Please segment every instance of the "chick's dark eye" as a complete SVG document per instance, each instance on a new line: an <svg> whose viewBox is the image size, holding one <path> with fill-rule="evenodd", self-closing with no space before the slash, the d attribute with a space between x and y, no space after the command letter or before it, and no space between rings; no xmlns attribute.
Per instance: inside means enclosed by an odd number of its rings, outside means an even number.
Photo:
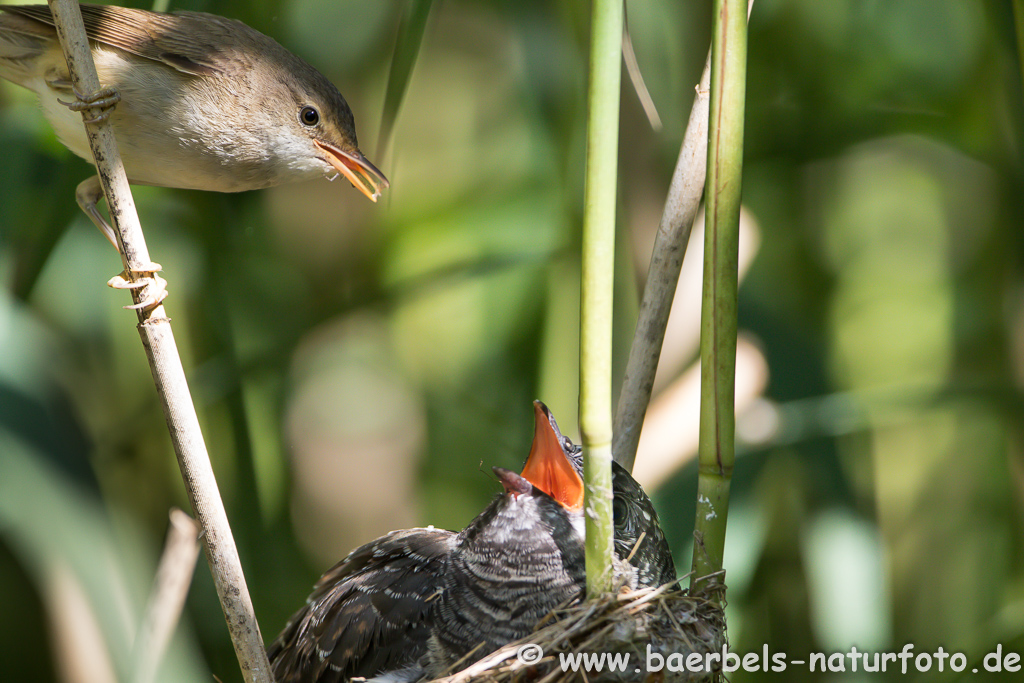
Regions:
<svg viewBox="0 0 1024 683"><path fill-rule="evenodd" d="M308 126L313 126L317 124L320 119L318 111L314 108L310 106L306 106L300 111L299 118L302 123Z"/></svg>
<svg viewBox="0 0 1024 683"><path fill-rule="evenodd" d="M616 527L620 527L627 522L628 513L625 501L619 496L615 496L613 499L613 512L614 524Z"/></svg>

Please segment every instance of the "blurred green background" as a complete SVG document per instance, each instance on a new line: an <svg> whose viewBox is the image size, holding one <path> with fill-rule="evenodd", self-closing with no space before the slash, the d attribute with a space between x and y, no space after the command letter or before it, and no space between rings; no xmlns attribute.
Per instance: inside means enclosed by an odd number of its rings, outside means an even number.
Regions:
<svg viewBox="0 0 1024 683"><path fill-rule="evenodd" d="M750 25L744 205L748 263L740 293L740 327L751 359L737 426L740 440L726 557L731 645L738 652L875 651L960 651L974 667L1000 642L1005 651L1024 652L1024 431L1024 194L1021 175L1024 111L1011 4L1006 0L757 0ZM302 55L336 82L354 109L361 147L393 183L376 206L343 182L321 181L234 196L139 187L135 194L152 256L164 266L171 294L167 304L265 638L271 641L323 571L353 547L393 528L418 524L462 528L496 490L489 466L517 467L528 454L534 397L547 402L568 434L576 435L578 283L588 2L435 2L392 141L383 154L377 142L388 71L405 2L318 0L195 2L170 5L238 17ZM126 296L103 285L121 267L116 254L74 204L74 186L92 171L59 144L27 92L3 81L0 85L0 656L3 680L104 682L122 675L172 507L188 505ZM709 41L710 2L629 1L626 6L637 58L664 128L653 130L628 79L623 83L616 333L619 368L627 353L649 251ZM637 468L661 464L655 499L682 570L688 567L696 477L690 458L695 414L671 387L692 368L699 283L685 277L663 377L662 440L644 450ZM163 680L241 680L205 562L202 558ZM931 680L937 673L823 675L792 668L782 680ZM779 679L778 673L735 673L733 682Z"/></svg>

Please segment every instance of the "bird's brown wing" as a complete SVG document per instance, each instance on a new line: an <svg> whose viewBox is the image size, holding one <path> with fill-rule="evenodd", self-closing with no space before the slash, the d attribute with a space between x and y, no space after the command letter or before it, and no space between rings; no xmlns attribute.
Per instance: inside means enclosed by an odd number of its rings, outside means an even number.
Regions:
<svg viewBox="0 0 1024 683"><path fill-rule="evenodd" d="M434 599L441 589L442 570L457 535L449 531L421 528L393 532L355 550L320 578L306 604L289 622L268 650L277 683L339 683L355 676L371 677L376 674L412 665L426 652L429 633L428 616Z"/></svg>
<svg viewBox="0 0 1024 683"><path fill-rule="evenodd" d="M184 11L168 14L115 6L84 5L80 6L88 36L91 40L124 50L130 53L167 64L180 71L195 75L204 75L216 72L230 73L241 66L238 60L240 43L249 42L252 48L259 48L262 43L273 43L268 38L239 21L208 14ZM53 26L54 22L48 5L0 5L0 9Z"/></svg>

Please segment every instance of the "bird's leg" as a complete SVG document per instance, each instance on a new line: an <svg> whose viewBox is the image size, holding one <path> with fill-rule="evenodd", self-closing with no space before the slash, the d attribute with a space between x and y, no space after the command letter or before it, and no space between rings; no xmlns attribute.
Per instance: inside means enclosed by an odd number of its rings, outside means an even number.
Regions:
<svg viewBox="0 0 1024 683"><path fill-rule="evenodd" d="M83 94L76 88L71 89L77 100L67 101L59 100L57 101L66 106L72 111L79 112L90 109L96 109L101 110L92 117L83 121L89 124L97 123L108 119L114 107L121 99L120 93L114 88L107 87L88 94Z"/></svg>
<svg viewBox="0 0 1024 683"><path fill-rule="evenodd" d="M120 249L113 228L100 213L97 204L103 197L103 191L98 176L91 176L80 183L76 189L76 201L82 210L101 231L120 254Z"/></svg>
<svg viewBox="0 0 1024 683"><path fill-rule="evenodd" d="M123 307L129 309L150 309L161 303L167 297L166 281L155 274L162 270L162 266L154 262L150 262L137 269L127 269L107 281L108 286L119 289L135 289L151 285L146 298L141 303ZM91 176L78 185L76 192L76 200L82 210L94 223L120 254L120 249L113 229L100 213L97 205L103 194L98 176Z"/></svg>

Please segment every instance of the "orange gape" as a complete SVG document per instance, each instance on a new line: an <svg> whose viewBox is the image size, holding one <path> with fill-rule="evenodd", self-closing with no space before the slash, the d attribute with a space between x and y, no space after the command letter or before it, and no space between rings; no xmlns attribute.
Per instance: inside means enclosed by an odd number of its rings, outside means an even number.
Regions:
<svg viewBox="0 0 1024 683"><path fill-rule="evenodd" d="M584 485L565 453L547 414L539 403L535 402L535 433L530 453L521 475L537 488L546 493L568 510L575 511L582 509L584 496Z"/></svg>

